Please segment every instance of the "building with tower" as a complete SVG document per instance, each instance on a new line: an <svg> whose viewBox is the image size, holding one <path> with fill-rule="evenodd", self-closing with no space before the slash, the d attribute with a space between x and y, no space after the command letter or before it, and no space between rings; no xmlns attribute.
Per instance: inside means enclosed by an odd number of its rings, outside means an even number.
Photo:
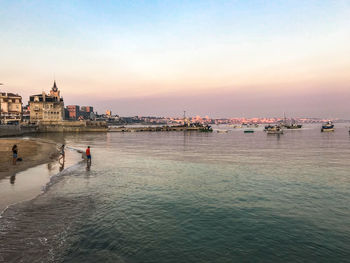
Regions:
<svg viewBox="0 0 350 263"><path fill-rule="evenodd" d="M37 123L41 121L60 121L64 120L64 104L63 97L60 96L60 92L57 86L55 80L53 86L51 89L49 95L42 91L42 94L34 95L30 96L29 102L30 114L30 122Z"/></svg>

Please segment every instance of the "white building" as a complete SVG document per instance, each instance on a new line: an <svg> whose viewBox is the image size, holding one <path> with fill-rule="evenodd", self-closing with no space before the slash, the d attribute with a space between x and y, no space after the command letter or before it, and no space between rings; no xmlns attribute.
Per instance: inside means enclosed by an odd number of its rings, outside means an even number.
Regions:
<svg viewBox="0 0 350 263"><path fill-rule="evenodd" d="M0 95L0 123L6 124L15 123L19 123L21 122L22 114L22 98L20 95L11 93L5 93L1 92Z"/></svg>

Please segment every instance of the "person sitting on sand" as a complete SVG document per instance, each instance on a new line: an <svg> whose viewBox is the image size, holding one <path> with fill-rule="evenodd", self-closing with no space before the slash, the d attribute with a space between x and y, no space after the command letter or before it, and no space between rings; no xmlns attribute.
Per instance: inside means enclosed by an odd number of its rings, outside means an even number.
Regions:
<svg viewBox="0 0 350 263"><path fill-rule="evenodd" d="M16 165L17 160L18 156L18 150L17 145L15 145L12 147L13 159L13 165Z"/></svg>
<svg viewBox="0 0 350 263"><path fill-rule="evenodd" d="M63 159L63 162L65 162L65 145L63 144L60 149L60 154L59 161Z"/></svg>
<svg viewBox="0 0 350 263"><path fill-rule="evenodd" d="M87 165L91 165L91 157L90 146L88 146L86 150L87 164Z"/></svg>

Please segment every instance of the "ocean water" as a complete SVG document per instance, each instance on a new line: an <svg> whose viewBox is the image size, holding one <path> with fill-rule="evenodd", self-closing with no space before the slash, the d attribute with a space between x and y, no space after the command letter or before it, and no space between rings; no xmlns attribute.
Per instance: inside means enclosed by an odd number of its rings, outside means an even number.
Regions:
<svg viewBox="0 0 350 263"><path fill-rule="evenodd" d="M51 139L77 149L83 149L90 144L93 158L91 168L87 169L85 164L78 164L64 171L50 184L45 193L32 200L9 207L0 219L0 262L214 262L350 262L350 137L346 125L338 124L335 133L321 133L318 125L309 125L301 130L287 131L281 136L268 135L260 130L252 134L244 134L242 128L226 133L185 133L181 132L157 133L97 133L45 135L45 139Z"/></svg>

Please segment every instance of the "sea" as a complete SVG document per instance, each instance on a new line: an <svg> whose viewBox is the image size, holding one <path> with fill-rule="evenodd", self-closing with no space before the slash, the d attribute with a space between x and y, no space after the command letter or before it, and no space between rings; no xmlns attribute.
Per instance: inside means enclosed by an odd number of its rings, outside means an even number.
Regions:
<svg viewBox="0 0 350 263"><path fill-rule="evenodd" d="M281 135L267 135L260 126L254 133L246 134L243 129L221 126L214 129L229 129L227 133L169 132L97 133L49 134L36 136L41 139L64 143L74 151L91 146L92 164L90 168L80 159L54 174L36 197L11 205L2 212L0 220L0 262L155 262L340 262L350 262L350 140L348 124L336 124L335 132L320 133L320 124L309 124L298 130L287 130ZM29 174L16 177L16 184Z"/></svg>

